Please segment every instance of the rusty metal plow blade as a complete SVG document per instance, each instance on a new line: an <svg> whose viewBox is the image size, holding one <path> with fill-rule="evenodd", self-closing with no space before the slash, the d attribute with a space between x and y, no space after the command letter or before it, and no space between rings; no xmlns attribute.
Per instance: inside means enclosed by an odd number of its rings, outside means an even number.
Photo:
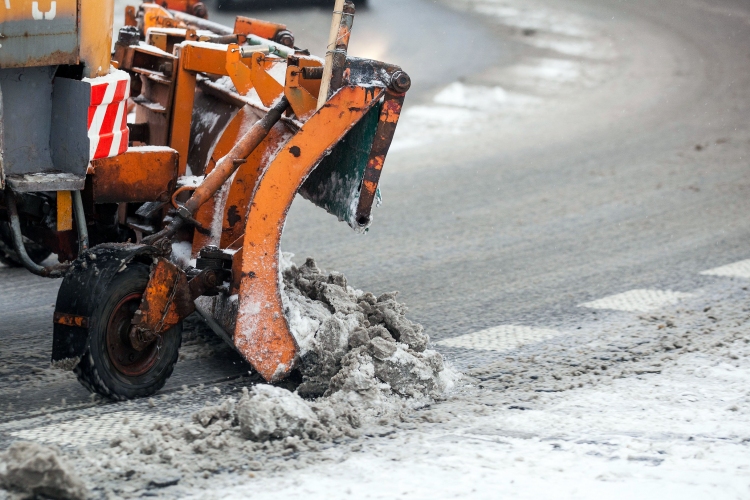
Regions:
<svg viewBox="0 0 750 500"><path fill-rule="evenodd" d="M384 89L367 89L359 87L344 87L318 111L284 144L258 178L246 211L246 222L242 236L228 247L235 250L232 266L232 295L220 295L213 297L201 297L198 302L199 309L211 315L232 336L235 347L265 379L270 381L284 379L293 368L298 348L284 314L279 281L279 246L288 211L295 197L315 169L334 147L338 144L374 110L377 123ZM231 199L233 191L246 189L245 180L239 176L234 179L227 199ZM225 223L230 211L237 209L227 201L226 206L215 208L224 211Z"/></svg>

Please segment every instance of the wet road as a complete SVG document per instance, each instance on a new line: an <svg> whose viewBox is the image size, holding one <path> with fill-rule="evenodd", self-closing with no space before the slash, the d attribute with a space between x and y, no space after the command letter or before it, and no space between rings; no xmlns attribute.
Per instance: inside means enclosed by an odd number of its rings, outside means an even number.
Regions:
<svg viewBox="0 0 750 500"><path fill-rule="evenodd" d="M428 1L375 0L356 20L351 53L400 63L416 82L408 101L417 118L433 112L448 118L423 134L441 139L396 150L387 161L383 183L384 205L375 212L375 223L367 236L359 236L301 199L296 202L285 232L284 250L317 257L321 266L346 273L352 285L377 292L400 290L415 319L423 323L436 341L503 324L569 328L593 314L579 303L641 287L688 291L712 278L697 274L704 269L748 258L750 198L750 95L750 8L745 1L722 1L555 2L555 9L576 15L575 19L529 16L526 26L508 21L508 11L492 10L497 2L454 2L464 13ZM0 419L7 420L55 408L90 405L88 395L75 381L47 368L56 285L16 270L0 269L5 288L0 292L0 385ZM245 372L236 359L204 354L203 346L180 363L167 389L232 377ZM261 14L288 23L300 43L321 54L330 14L317 8ZM506 100L491 109L493 90L459 116L470 121L453 120L445 107L433 107L450 83L463 81L470 94L500 87L528 99ZM452 350L461 365L491 363L495 353ZM420 122L415 117L399 134L420 135ZM208 344L196 326L195 345ZM212 19L227 22L229 13L220 13ZM604 46L612 51L601 58L596 51ZM455 102L472 100L459 92Z"/></svg>
<svg viewBox="0 0 750 500"><path fill-rule="evenodd" d="M750 94L750 6L745 2L645 1L563 2L554 6L578 17L572 20L550 14L548 25L533 15L525 21L537 31L525 37L520 27L488 22L503 39L525 43L537 38L536 48L529 43L523 57L543 70L567 67L563 64L542 66L540 62L553 60L579 64L570 76L560 69L557 80L522 81L530 73L519 66L510 73L490 67L466 82L487 86L499 83L541 100L536 107L517 113L509 103L490 118L474 115L482 123L467 133L391 155L384 171L383 207L375 212L375 222L368 236L355 238L325 216L298 203L287 227L287 247L346 273L357 286L378 291L399 289L414 314L438 340L504 324L557 327L574 325L592 313L576 306L596 298L637 288L690 289L708 281L699 271L750 257ZM590 23L592 47L576 56L572 41L583 43L588 35L559 34L583 29L577 22ZM610 55L596 59L595 49L610 48ZM555 89L537 83L557 82L571 80Z"/></svg>

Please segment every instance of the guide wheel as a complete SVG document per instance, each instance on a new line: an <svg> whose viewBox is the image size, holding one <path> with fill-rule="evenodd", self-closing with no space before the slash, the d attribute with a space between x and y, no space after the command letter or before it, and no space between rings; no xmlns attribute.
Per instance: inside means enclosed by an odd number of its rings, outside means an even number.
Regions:
<svg viewBox="0 0 750 500"><path fill-rule="evenodd" d="M94 311L88 319L89 327L87 347L75 370L80 382L89 390L111 399L122 400L152 395L162 388L171 374L177 361L182 335L182 322L169 330L140 352L131 345L130 338L131 320L138 309L149 279L150 266L142 262L131 262L113 277L98 296L83 294L83 300L90 300L89 309ZM95 268L91 267L85 272L96 272ZM80 279L79 283L88 283L88 279Z"/></svg>

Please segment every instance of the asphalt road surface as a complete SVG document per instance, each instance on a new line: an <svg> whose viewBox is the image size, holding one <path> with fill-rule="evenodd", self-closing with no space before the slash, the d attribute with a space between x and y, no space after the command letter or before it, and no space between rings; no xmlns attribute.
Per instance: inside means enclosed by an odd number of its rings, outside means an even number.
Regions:
<svg viewBox="0 0 750 500"><path fill-rule="evenodd" d="M503 324L569 330L603 312L580 304L636 289L688 292L712 282L702 271L750 257L750 3L736 0L541 1L523 8L514 2L422 1L373 0L356 18L351 53L399 63L414 79L402 126L385 168L382 185L383 199L370 232L361 237L302 199L295 201L284 236L283 249L303 258L313 255L321 267L345 273L354 287L377 292L396 291L437 343ZM48 370L52 314L57 285L16 269L1 268L0 305L0 421L16 420L48 411L71 411L95 404L73 378ZM246 366L216 345L216 356L204 350L181 361L166 390L225 380L244 373ZM284 22L297 34L298 44L322 53L329 22L328 11L312 8L246 12ZM437 345L463 369L492 364L499 354ZM220 12L211 19L227 23L234 13ZM194 325L191 340L209 335Z"/></svg>

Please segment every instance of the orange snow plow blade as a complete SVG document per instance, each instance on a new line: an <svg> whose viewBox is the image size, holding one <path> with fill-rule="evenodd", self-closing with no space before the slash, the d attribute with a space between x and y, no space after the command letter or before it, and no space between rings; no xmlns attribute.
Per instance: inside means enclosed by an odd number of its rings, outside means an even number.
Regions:
<svg viewBox="0 0 750 500"><path fill-rule="evenodd" d="M360 121L381 96L382 90L371 91L358 87L346 87L340 91L287 142L268 167L257 185L253 196L240 258L234 267L239 266L239 309L234 335L234 342L238 349L266 380L282 379L292 369L297 347L284 315L279 282L279 244L288 211L296 194L314 167L318 164L329 149L338 143L353 126Z"/></svg>

